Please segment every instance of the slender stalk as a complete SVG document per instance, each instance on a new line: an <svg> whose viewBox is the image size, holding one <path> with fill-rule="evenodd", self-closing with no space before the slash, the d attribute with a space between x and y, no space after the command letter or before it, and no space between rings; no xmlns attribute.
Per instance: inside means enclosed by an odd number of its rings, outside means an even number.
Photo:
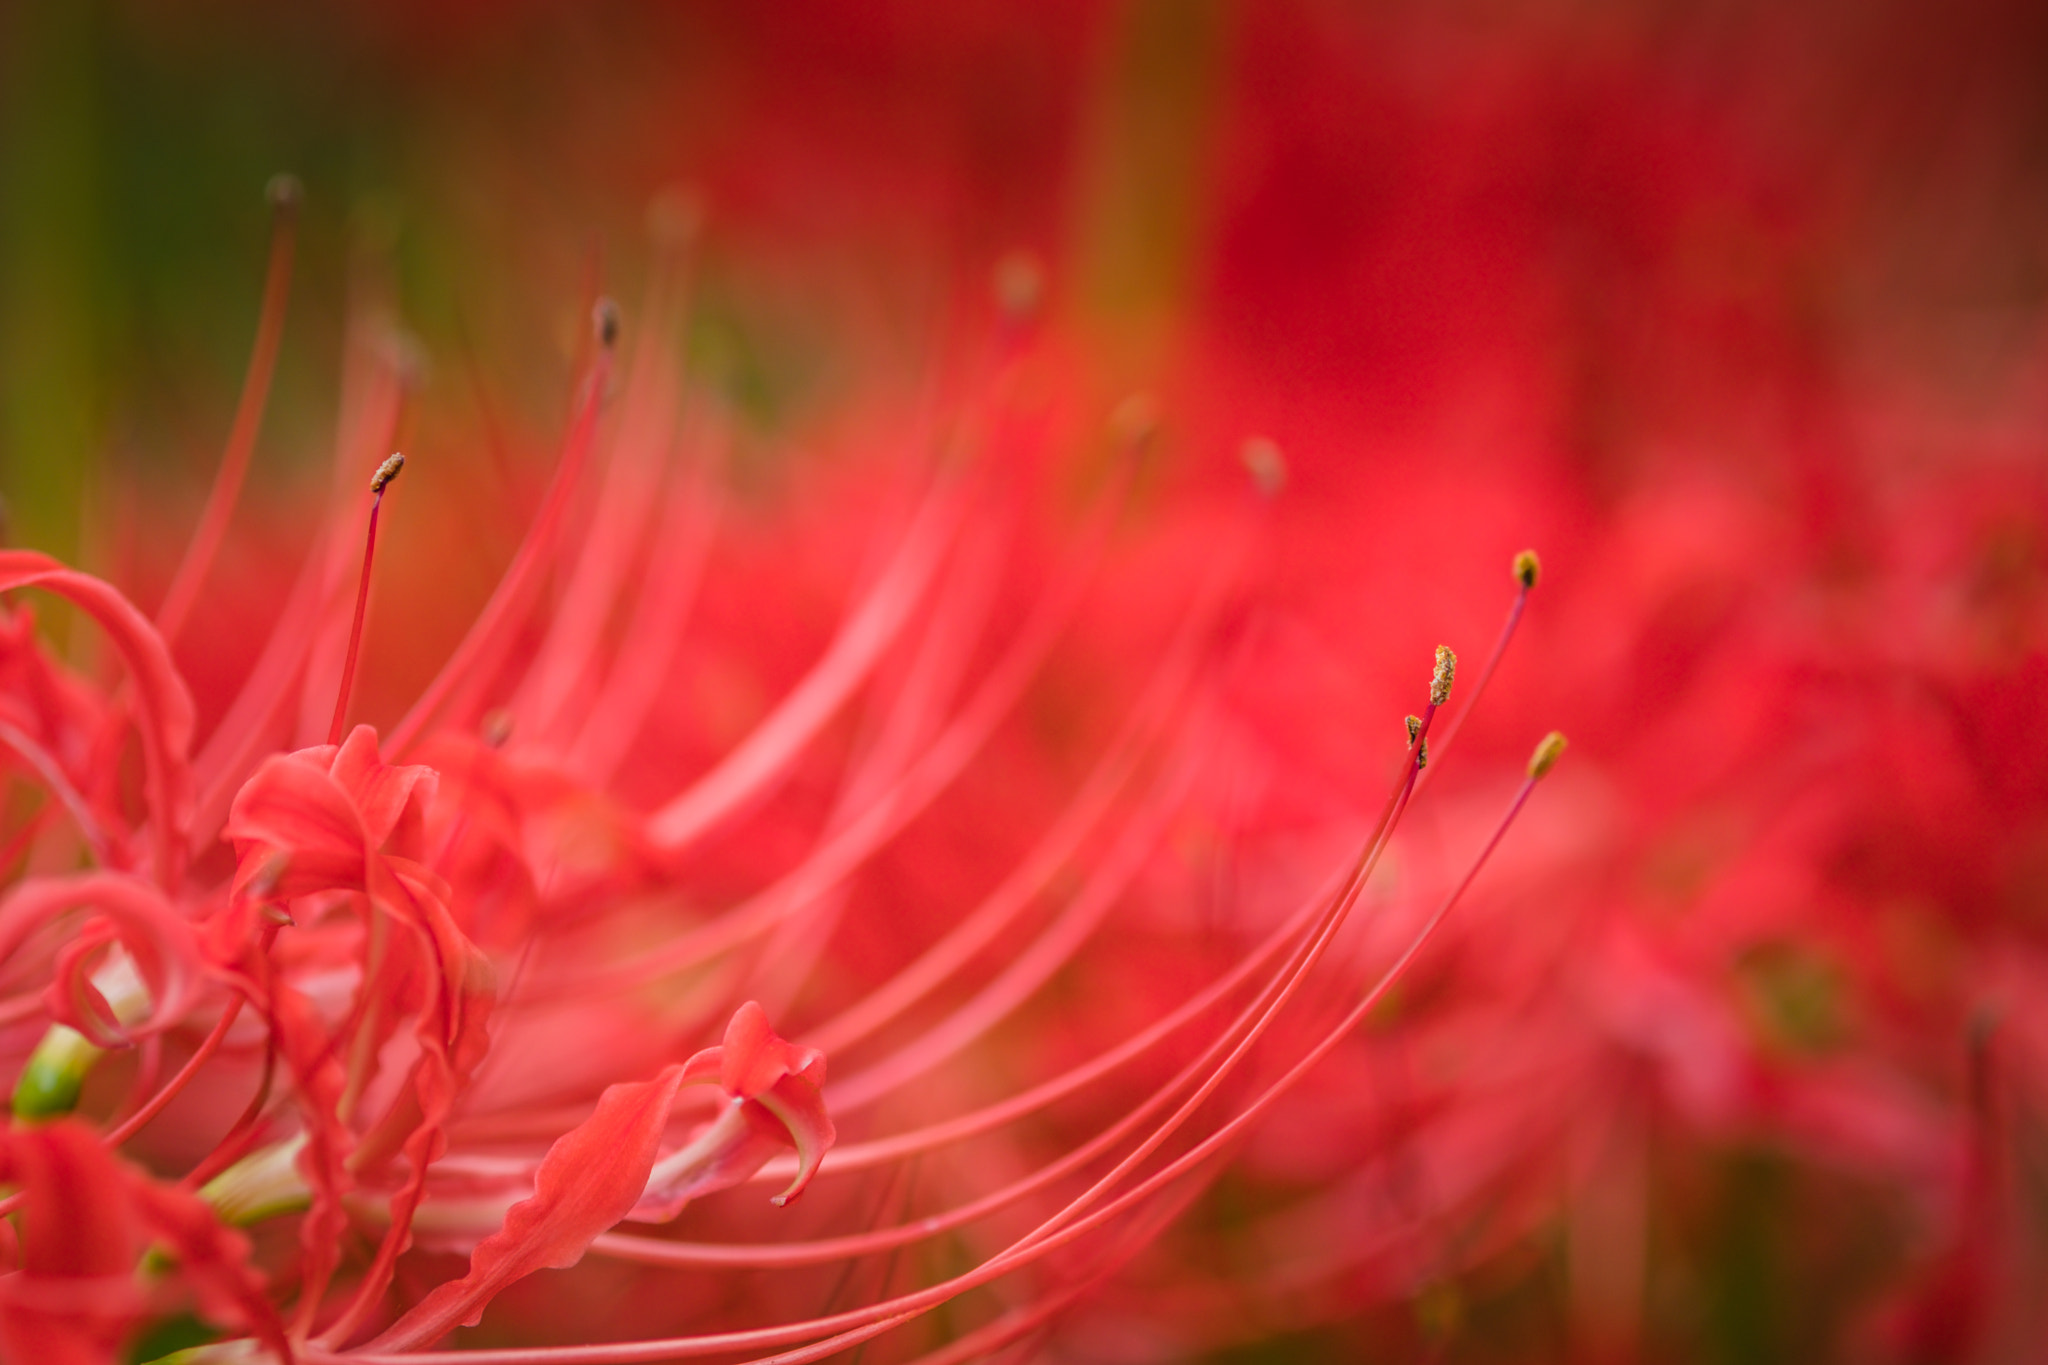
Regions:
<svg viewBox="0 0 2048 1365"><path fill-rule="evenodd" d="M386 489L402 470L405 462L403 454L393 454L378 469L371 483L373 497L369 515L364 554L353 618L341 679L327 741L330 746L340 744L363 632L380 510Z"/></svg>
<svg viewBox="0 0 2048 1365"><path fill-rule="evenodd" d="M201 517L156 615L156 627L168 645L177 641L222 544L244 482L267 403L282 334L295 251L297 218L302 193L297 179L282 174L272 179L268 191L272 212L270 247L256 337L229 436Z"/></svg>

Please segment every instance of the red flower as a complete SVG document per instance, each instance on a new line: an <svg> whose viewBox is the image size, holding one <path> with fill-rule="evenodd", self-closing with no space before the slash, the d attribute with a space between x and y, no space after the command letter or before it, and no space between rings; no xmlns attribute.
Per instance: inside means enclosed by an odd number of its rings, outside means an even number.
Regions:
<svg viewBox="0 0 2048 1365"><path fill-rule="evenodd" d="M1299 1030L1280 1018L1331 946L1414 794L1433 717L1450 698L1456 659L1440 649L1388 801L1349 873L1294 887L1282 922L1243 926L1261 945L1202 991L1082 1040L1081 1059L1010 1056L1047 1076L1012 1100L966 1094L952 1119L891 1134L874 1119L897 1094L930 1088L1073 963L1145 875L1180 878L1158 855L1170 826L1207 802L1229 743L1228 694L1248 665L1243 530L1233 531L1167 634L1126 725L1023 860L963 918L908 887L902 901L928 946L907 962L889 936L873 964L820 958L858 875L934 845L919 829L992 744L1014 749L988 798L1026 771L1009 718L1081 610L1124 480L1039 585L1017 629L979 646L1003 585L1002 563L972 533L1000 525L1025 544L994 467L939 474L894 513L891 541L833 635L777 704L692 783L637 812L604 791L640 728L674 723L649 690L670 666L663 640L703 557L700 544L658 540L648 499L680 410L658 347L633 370L608 444L598 421L618 322L607 305L555 484L493 598L388 742L363 725L338 742L259 757L298 676L339 668L338 735L369 601L323 547L306 578L312 629L287 620L196 764L186 760L191 711L155 631L98 581L24 557L17 580L59 587L95 611L133 659L154 883L116 872L25 879L0 911L0 944L24 970L50 972L48 1020L14 1092L24 1120L86 1109L107 1047L149 1049L120 1112L59 1126L99 1154L143 1131L183 1152L159 1178L121 1177L152 1208L191 1209L193 1188L226 1225L296 1217L296 1254L265 1242L286 1291L277 1310L212 1313L208 1275L257 1291L246 1242L220 1229L186 1273L215 1326L258 1333L275 1353L327 1357L358 1339L373 1358L430 1346L536 1270L606 1259L807 1266L887 1251L1020 1208L1037 1222L963 1274L857 1308L729 1338L735 1347L860 1341L992 1280L1058 1266L1028 1313L975 1339L1029 1331L1140 1246L1224 1151L1350 1028ZM1110 1098L1104 1128L1063 1152L1033 1155L944 1214L807 1241L709 1247L613 1231L623 1221L667 1223L700 1199L756 1179L780 1181L785 1206L825 1171L842 1112L868 1116L839 1168L897 1167L1089 1091L1213 1012L1237 1012L1179 1076ZM600 450L608 479L564 603L603 615L643 546L643 605L616 646L569 615L532 634L542 570L568 551L564 519ZM827 1006L810 1032L836 1048L882 1043L866 1067L828 1089L822 1047L780 1038L751 990L801 997L806 976L829 964ZM819 824L805 809L836 717L864 692L881 708ZM1196 1125L1268 1035L1306 1057ZM110 1351L143 1311L132 1305L49 1329ZM989 442L1008 449L1013 356L982 380ZM788 859L794 862L715 916L682 900ZM420 1292L414 1246L469 1251L468 1271ZM80 688L68 713L120 730L121 699ZM243 1091L238 1114L183 1102L216 1074ZM29 663L24 704L75 687L45 662ZM978 985L955 985L986 950L1011 941L1015 956ZM1435 930L1441 910L1392 959L1360 1016ZM1082 879L1050 920L1034 906L1069 864ZM723 1013L724 1041L677 1061L678 1043ZM159 1084L159 1040L182 1035L185 1063ZM451 727L498 697L477 741ZM396 466L375 478L368 545ZM669 513L668 525L703 535L704 515ZM1544 749L1509 816L1556 757ZM1276 488L1278 453L1267 451L1258 482ZM673 496L687 510L705 492L683 480ZM1107 1160L1093 1186L1058 1191ZM210 851L215 819L232 865ZM317 726L317 687L298 709ZM119 790L88 768L86 790ZM113 763L118 744L83 750Z"/></svg>
<svg viewBox="0 0 2048 1365"><path fill-rule="evenodd" d="M490 1364L885 1351L945 1361L1034 1349L1056 1325L1076 1355L1192 1359L1289 1331L1307 1353L1609 1360L1736 1354L2022 1358L2039 1335L2040 1226L2022 1200L2048 1069L2042 924L2048 507L2035 466L2032 379L1944 414L1934 366L1849 353L1829 330L1879 345L1871 264L1928 253L1846 236L1858 178L1729 95L1715 52L1764 84L1797 43L1613 17L1520 16L1513 40L1305 2L1229 12L1195 42L1159 6L1072 20L1014 64L1023 20L952 19L935 41L868 13L690 24L762 68L738 104L773 109L705 139L719 296L691 344L743 372L737 412L683 366L694 207L661 205L645 306L596 309L546 487L527 477L518 418L409 417L414 364L373 284L350 335L333 510L269 509L305 543L296 579L218 567L282 329L290 192L249 382L214 494L164 593L138 572L134 596L26 550L0 553L0 590L62 593L113 643L114 677L59 665L16 602L0 620L0 826L14 883L0 902L0 1055L15 1081L0 1347L102 1361L187 1309L220 1338L201 1355L398 1362L467 1326ZM849 238L905 236L876 275L950 278L932 240L1030 234L1065 247L999 262L993 300L958 290L926 373L901 365L903 327L803 310L792 362L746 328L750 277L804 212ZM1057 117L997 92L1066 84L1120 42L1135 84ZM936 126L899 91L931 85L967 112L903 153L877 130ZM1030 178L1085 138L1073 206ZM1558 744L1528 745L1556 719L1580 739L1541 802ZM611 146L576 115L546 137ZM809 389L812 349L849 359Z"/></svg>

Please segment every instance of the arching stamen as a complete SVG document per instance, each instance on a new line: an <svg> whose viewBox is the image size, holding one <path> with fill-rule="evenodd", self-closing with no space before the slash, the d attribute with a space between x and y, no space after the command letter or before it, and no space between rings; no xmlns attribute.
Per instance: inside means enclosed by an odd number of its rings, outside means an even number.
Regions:
<svg viewBox="0 0 2048 1365"><path fill-rule="evenodd" d="M267 403L281 339L295 251L297 218L303 190L295 176L273 176L265 192L272 208L269 254L257 331L240 398L213 485L196 528L156 616L156 626L167 644L176 642L221 545L241 491Z"/></svg>
<svg viewBox="0 0 2048 1365"><path fill-rule="evenodd" d="M582 705L598 665L611 608L655 526L661 502L658 491L681 426L684 400L677 378L684 364L673 339L682 334L687 314L687 263L678 245L659 253L643 309L648 325L629 369L598 495L545 635L508 707L519 719L523 738L552 746L572 727L580 727ZM594 321L598 341L607 348L616 347L621 320L616 303L602 299Z"/></svg>
<svg viewBox="0 0 2048 1365"><path fill-rule="evenodd" d="M240 994L231 998L214 1027L177 1073L116 1127L107 1132L102 1140L109 1147L117 1147L146 1125L176 1098L218 1050L230 1029L238 1019L245 1002Z"/></svg>
<svg viewBox="0 0 2048 1365"><path fill-rule="evenodd" d="M1029 1262L1095 1228L1181 1177L1225 1147L1325 1056L1365 1018L1419 954L1483 868L1537 784L1564 752L1564 736L1554 731L1540 743L1530 761L1528 777L1511 802L1505 815L1458 885L1360 1001L1312 1050L1221 1128L1107 1204L1076 1219L1095 1194L1135 1164L1136 1153L1084 1195L1012 1245L951 1282L870 1306L864 1315L837 1314L838 1323L861 1316L878 1325L900 1312L906 1317ZM818 1356L835 1350L856 1333L817 1345ZM1168 1131L1193 1110L1192 1101L1167 1126ZM789 1352L790 1358L806 1358L806 1351Z"/></svg>
<svg viewBox="0 0 2048 1365"><path fill-rule="evenodd" d="M584 374L556 472L525 537L486 604L437 675L390 732L383 749L393 759L407 751L444 707L467 705L473 692L487 683L509 649L556 554L561 527L597 439L599 419L605 406L620 327L618 309L609 299L600 299L593 310L593 333L599 345Z"/></svg>
<svg viewBox="0 0 2048 1365"><path fill-rule="evenodd" d="M1439 703L1434 698L1447 697L1456 657L1446 648L1439 646L1431 693L1433 701L1411 729L1411 758L1371 834L1361 848L1358 859L1328 903L1308 945L1289 966L1290 981L1284 993L1292 994L1357 900L1414 791L1414 781L1419 770L1419 751L1426 738L1428 723ZM835 1112L844 1112L871 1097L860 1092L870 1075L864 1074L838 1084L830 1100ZM1262 1031L1272 1016L1269 1009L1256 1028ZM1562 738L1555 740L1556 752L1562 751Z"/></svg>
<svg viewBox="0 0 2048 1365"><path fill-rule="evenodd" d="M593 1252L649 1264L702 1267L787 1267L868 1254L920 1241L985 1218L1095 1160L1138 1129L1152 1115L1205 1076L1297 972L1311 942L1303 938L1285 963L1265 981L1257 994L1200 1053L1167 1082L1101 1132L1029 1174L965 1204L900 1225L814 1241L751 1245L691 1243L614 1233L599 1237L592 1245ZM1311 913L1327 903L1334 886L1313 897L1306 908ZM944 1143L913 1144L900 1154L915 1157ZM1308 917L1298 916L1288 925L1286 937L1293 938L1308 924ZM844 1171L846 1163L834 1160L833 1170Z"/></svg>
<svg viewBox="0 0 2048 1365"><path fill-rule="evenodd" d="M379 466L370 484L373 497L368 523L363 562L351 629L338 693L327 741L332 746L341 742L346 711L358 658L366 611L379 515L385 490L404 468L405 460L402 454L394 453Z"/></svg>
<svg viewBox="0 0 2048 1365"><path fill-rule="evenodd" d="M944 558L943 552L964 520L967 496L954 482L941 480L930 490L886 568L848 615L825 653L783 701L723 760L648 817L647 832L654 844L672 854L687 848L709 830L755 802L776 783L807 744L839 710L853 690L870 676L876 661L911 619Z"/></svg>
<svg viewBox="0 0 2048 1365"><path fill-rule="evenodd" d="M1506 619L1467 702L1452 719L1438 742L1438 757L1447 752L1469 716L1476 708L1511 642L1524 611L1530 594L1540 578L1540 562L1534 550L1525 549L1517 554L1511 562L1511 575L1519 587Z"/></svg>

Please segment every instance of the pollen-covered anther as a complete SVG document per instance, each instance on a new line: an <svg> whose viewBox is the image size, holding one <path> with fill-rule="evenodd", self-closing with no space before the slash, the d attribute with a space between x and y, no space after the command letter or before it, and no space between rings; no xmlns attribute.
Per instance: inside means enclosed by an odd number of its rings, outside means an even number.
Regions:
<svg viewBox="0 0 2048 1365"><path fill-rule="evenodd" d="M1515 579L1525 590L1534 588L1539 580L1541 567L1539 558L1533 549L1525 549L1517 554L1512 561L1512 572Z"/></svg>
<svg viewBox="0 0 2048 1365"><path fill-rule="evenodd" d="M592 314L594 334L600 345L608 351L616 346L621 328L621 314L618 304L609 297L600 297L594 305Z"/></svg>
<svg viewBox="0 0 2048 1365"><path fill-rule="evenodd" d="M1434 667L1430 691L1431 705L1440 706L1447 702L1451 693L1457 662L1455 653L1447 646L1439 645L1436 649Z"/></svg>
<svg viewBox="0 0 2048 1365"><path fill-rule="evenodd" d="M1285 488L1288 472L1285 457L1277 444L1267 437L1254 436L1246 440L1240 448L1240 460L1251 476L1254 486L1260 495L1269 499L1278 495Z"/></svg>
<svg viewBox="0 0 2048 1365"><path fill-rule="evenodd" d="M392 481L402 472L406 462L403 453L394 453L381 463L373 475L370 485L370 492L381 495Z"/></svg>
<svg viewBox="0 0 2048 1365"><path fill-rule="evenodd" d="M1422 724L1420 717L1411 714L1404 718L1410 746L1416 746ZM1427 742L1423 741L1417 748L1415 763L1418 770L1426 767L1428 760Z"/></svg>
<svg viewBox="0 0 2048 1365"><path fill-rule="evenodd" d="M1527 772L1530 779L1540 779L1549 773L1559 760L1567 746L1567 738L1561 731L1552 731L1544 736L1536 746L1529 761Z"/></svg>

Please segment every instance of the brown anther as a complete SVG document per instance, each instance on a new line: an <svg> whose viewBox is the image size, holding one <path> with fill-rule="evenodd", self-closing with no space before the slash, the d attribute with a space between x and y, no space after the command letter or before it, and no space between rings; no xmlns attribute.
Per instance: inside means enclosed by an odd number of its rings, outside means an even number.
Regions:
<svg viewBox="0 0 2048 1365"><path fill-rule="evenodd" d="M1567 739L1562 732L1552 731L1541 739L1531 756L1527 771L1531 780L1543 778L1554 767L1567 747Z"/></svg>
<svg viewBox="0 0 2048 1365"><path fill-rule="evenodd" d="M1412 714L1404 717L1410 745L1416 747L1422 726L1421 718ZM1416 765L1418 770L1426 767L1428 759L1426 741L1417 746Z"/></svg>
<svg viewBox="0 0 2048 1365"><path fill-rule="evenodd" d="M1283 490L1287 479L1287 467L1284 455L1276 443L1266 437L1250 437L1240 447L1240 460L1251 476L1255 487L1262 496L1271 499Z"/></svg>
<svg viewBox="0 0 2048 1365"><path fill-rule="evenodd" d="M281 927L296 927L296 922L286 909L280 904L272 903L262 906L258 911L258 917L266 922Z"/></svg>
<svg viewBox="0 0 2048 1365"><path fill-rule="evenodd" d="M1540 574L1540 562L1536 553L1532 550L1525 549L1516 555L1512 562L1512 573L1517 582L1525 589L1533 589L1537 584Z"/></svg>
<svg viewBox="0 0 2048 1365"><path fill-rule="evenodd" d="M1441 706L1449 700L1456 668L1456 656L1448 646L1439 645L1436 649L1430 694L1431 705Z"/></svg>
<svg viewBox="0 0 2048 1365"><path fill-rule="evenodd" d="M614 348L617 342L621 325L621 317L618 305L608 297L600 297L593 307L593 322L594 332L599 344L607 350Z"/></svg>
<svg viewBox="0 0 2048 1365"><path fill-rule="evenodd" d="M501 748L511 737L514 727L514 718L509 709L495 708L484 715L480 723L480 737L486 746L493 749Z"/></svg>
<svg viewBox="0 0 2048 1365"><path fill-rule="evenodd" d="M303 185L297 177L289 173L280 173L272 176L266 185L265 196L273 210L281 214L295 213L303 201Z"/></svg>
<svg viewBox="0 0 2048 1365"><path fill-rule="evenodd" d="M395 453L382 462L374 474L370 484L370 491L375 495L381 495L387 487L399 474L405 466L405 458L402 453Z"/></svg>

